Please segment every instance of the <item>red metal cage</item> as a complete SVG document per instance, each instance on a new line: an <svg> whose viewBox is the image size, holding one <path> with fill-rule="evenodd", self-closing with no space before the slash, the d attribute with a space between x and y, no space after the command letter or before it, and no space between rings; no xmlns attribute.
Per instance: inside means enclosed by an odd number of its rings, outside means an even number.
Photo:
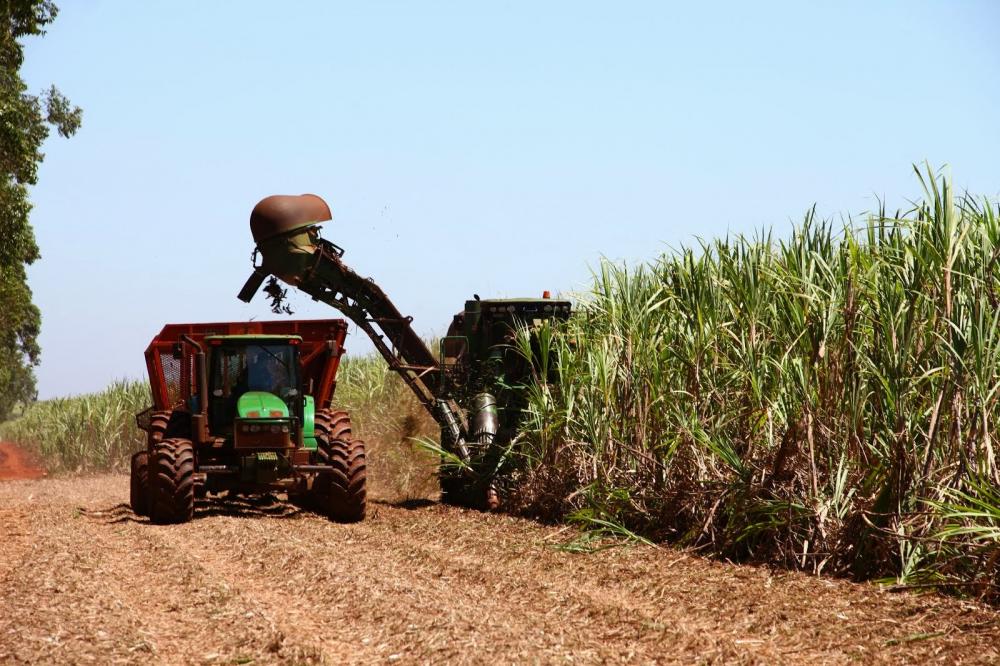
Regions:
<svg viewBox="0 0 1000 666"><path fill-rule="evenodd" d="M335 390L337 369L343 352L348 325L343 319L324 319L320 320L286 320L282 321L167 324L153 339L145 351L146 362L155 410L186 409L190 398L196 390L195 351L190 344L180 344L183 336L187 336L203 346L205 337L216 335L285 335L302 337L299 356L303 381L306 388L314 397L317 409L329 407Z"/></svg>

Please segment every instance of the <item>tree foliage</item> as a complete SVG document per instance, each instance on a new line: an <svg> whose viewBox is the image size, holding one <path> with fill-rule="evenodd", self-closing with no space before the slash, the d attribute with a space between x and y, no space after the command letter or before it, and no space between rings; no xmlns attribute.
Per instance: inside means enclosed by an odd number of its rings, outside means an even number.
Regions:
<svg viewBox="0 0 1000 666"><path fill-rule="evenodd" d="M80 127L82 111L70 103L54 86L39 94L31 94L19 71L24 61L22 38L44 34L44 28L56 18L57 8L50 0L0 0L0 139L0 420L7 418L15 404L29 402L36 396L33 368L39 362L40 350L37 340L41 324L41 313L33 303L31 291L27 283L26 267L38 259L40 254L29 219L31 209L28 188L36 183L38 168L44 157L40 147L54 127L62 137L69 137Z"/></svg>

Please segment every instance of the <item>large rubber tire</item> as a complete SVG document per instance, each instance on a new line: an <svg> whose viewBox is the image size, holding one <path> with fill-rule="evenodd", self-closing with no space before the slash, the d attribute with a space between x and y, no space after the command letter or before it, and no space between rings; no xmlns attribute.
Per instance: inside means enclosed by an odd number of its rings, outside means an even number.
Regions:
<svg viewBox="0 0 1000 666"><path fill-rule="evenodd" d="M162 410L152 412L147 436L147 441L149 449L162 440L170 438L176 438L191 439L190 413L177 410Z"/></svg>
<svg viewBox="0 0 1000 666"><path fill-rule="evenodd" d="M193 517L194 501L194 488L195 454L192 442L185 439L173 438L160 441L153 449L150 464L150 516L153 522L159 524L181 523L189 521Z"/></svg>
<svg viewBox="0 0 1000 666"><path fill-rule="evenodd" d="M131 459L130 480L130 506L136 515L149 516L149 478L148 455L147 451L141 451L134 454Z"/></svg>
<svg viewBox="0 0 1000 666"><path fill-rule="evenodd" d="M346 411L323 409L317 411L314 419L317 442L323 441L330 442L334 440L350 441L353 439L350 415ZM327 462L329 455L327 450L322 446L318 446L317 453L321 463Z"/></svg>
<svg viewBox="0 0 1000 666"><path fill-rule="evenodd" d="M482 511L497 511L500 507L499 495L495 486L488 482L468 478L449 472L439 472L440 500L442 504L474 509Z"/></svg>
<svg viewBox="0 0 1000 666"><path fill-rule="evenodd" d="M332 440L329 445L330 463L334 469L327 475L329 479L327 505L328 517L337 522L349 523L362 521L366 513L366 466L365 443L360 440Z"/></svg>
<svg viewBox="0 0 1000 666"><path fill-rule="evenodd" d="M470 481L460 476L450 472L446 472L442 470L439 474L440 498L441 503L453 506L472 507L475 502L474 499L475 492Z"/></svg>
<svg viewBox="0 0 1000 666"><path fill-rule="evenodd" d="M166 410L164 411L154 411L151 415L149 429L147 432L147 438L150 448L158 443L167 437L167 433L172 417L172 410Z"/></svg>
<svg viewBox="0 0 1000 666"><path fill-rule="evenodd" d="M313 486L315 505L324 509L331 520L347 523L363 521L366 511L366 464L365 445L363 441L353 439L349 414L343 411L321 410L316 414L317 457L320 463L332 465L333 470L318 474Z"/></svg>

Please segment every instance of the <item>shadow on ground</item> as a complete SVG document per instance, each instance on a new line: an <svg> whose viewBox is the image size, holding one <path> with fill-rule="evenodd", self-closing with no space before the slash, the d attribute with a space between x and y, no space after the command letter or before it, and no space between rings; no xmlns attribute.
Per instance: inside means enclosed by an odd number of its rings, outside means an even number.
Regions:
<svg viewBox="0 0 1000 666"><path fill-rule="evenodd" d="M369 500L369 504L379 505L384 506L409 510L416 510L439 505L438 501L420 498L422 499L410 499L395 501L390 501L377 499L375 500Z"/></svg>
<svg viewBox="0 0 1000 666"><path fill-rule="evenodd" d="M194 519L221 516L241 518L294 518L314 513L305 508L297 506L272 494L254 496L218 497L207 497L196 501ZM128 503L120 503L109 507L96 509L81 507L77 508L78 514L94 521L109 524L130 522L149 523L148 518L137 516Z"/></svg>
<svg viewBox="0 0 1000 666"><path fill-rule="evenodd" d="M218 516L242 518L260 518L265 517L286 519L321 514L305 506L301 506L272 494L263 495L207 497L196 501L194 519ZM135 514L128 503L119 503L105 508L93 508L79 507L75 510L81 515L95 522L110 524L133 522L138 523L150 523L149 519ZM438 501L426 499L412 499L393 501L374 499L368 503L376 507L383 506L408 510L418 510L439 505Z"/></svg>

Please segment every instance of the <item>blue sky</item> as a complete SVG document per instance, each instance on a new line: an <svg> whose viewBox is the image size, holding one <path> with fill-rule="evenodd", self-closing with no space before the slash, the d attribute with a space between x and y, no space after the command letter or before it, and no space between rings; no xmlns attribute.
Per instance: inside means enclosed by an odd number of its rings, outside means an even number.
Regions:
<svg viewBox="0 0 1000 666"><path fill-rule="evenodd" d="M64 2L46 37L28 41L24 74L35 92L53 82L84 110L84 126L73 139L50 138L34 195L34 224L44 257L28 273L43 318L41 398L98 390L117 377L144 377L142 350L164 322L270 319L262 297L246 306L234 298L250 269L249 211L268 194L314 192L326 198L335 214L324 235L347 249L348 265L376 279L423 334L440 334L467 297L528 295L580 289L602 256L635 264L701 237L773 227L781 234L815 202L822 216L868 211L880 195L897 204L920 194L911 163L950 164L956 185L984 195L1000 194L1000 49L996 41L1000 4L990 2L552 3L116 2ZM291 299L298 316L314 318L338 315L300 295ZM354 353L371 349L356 330L347 344Z"/></svg>

